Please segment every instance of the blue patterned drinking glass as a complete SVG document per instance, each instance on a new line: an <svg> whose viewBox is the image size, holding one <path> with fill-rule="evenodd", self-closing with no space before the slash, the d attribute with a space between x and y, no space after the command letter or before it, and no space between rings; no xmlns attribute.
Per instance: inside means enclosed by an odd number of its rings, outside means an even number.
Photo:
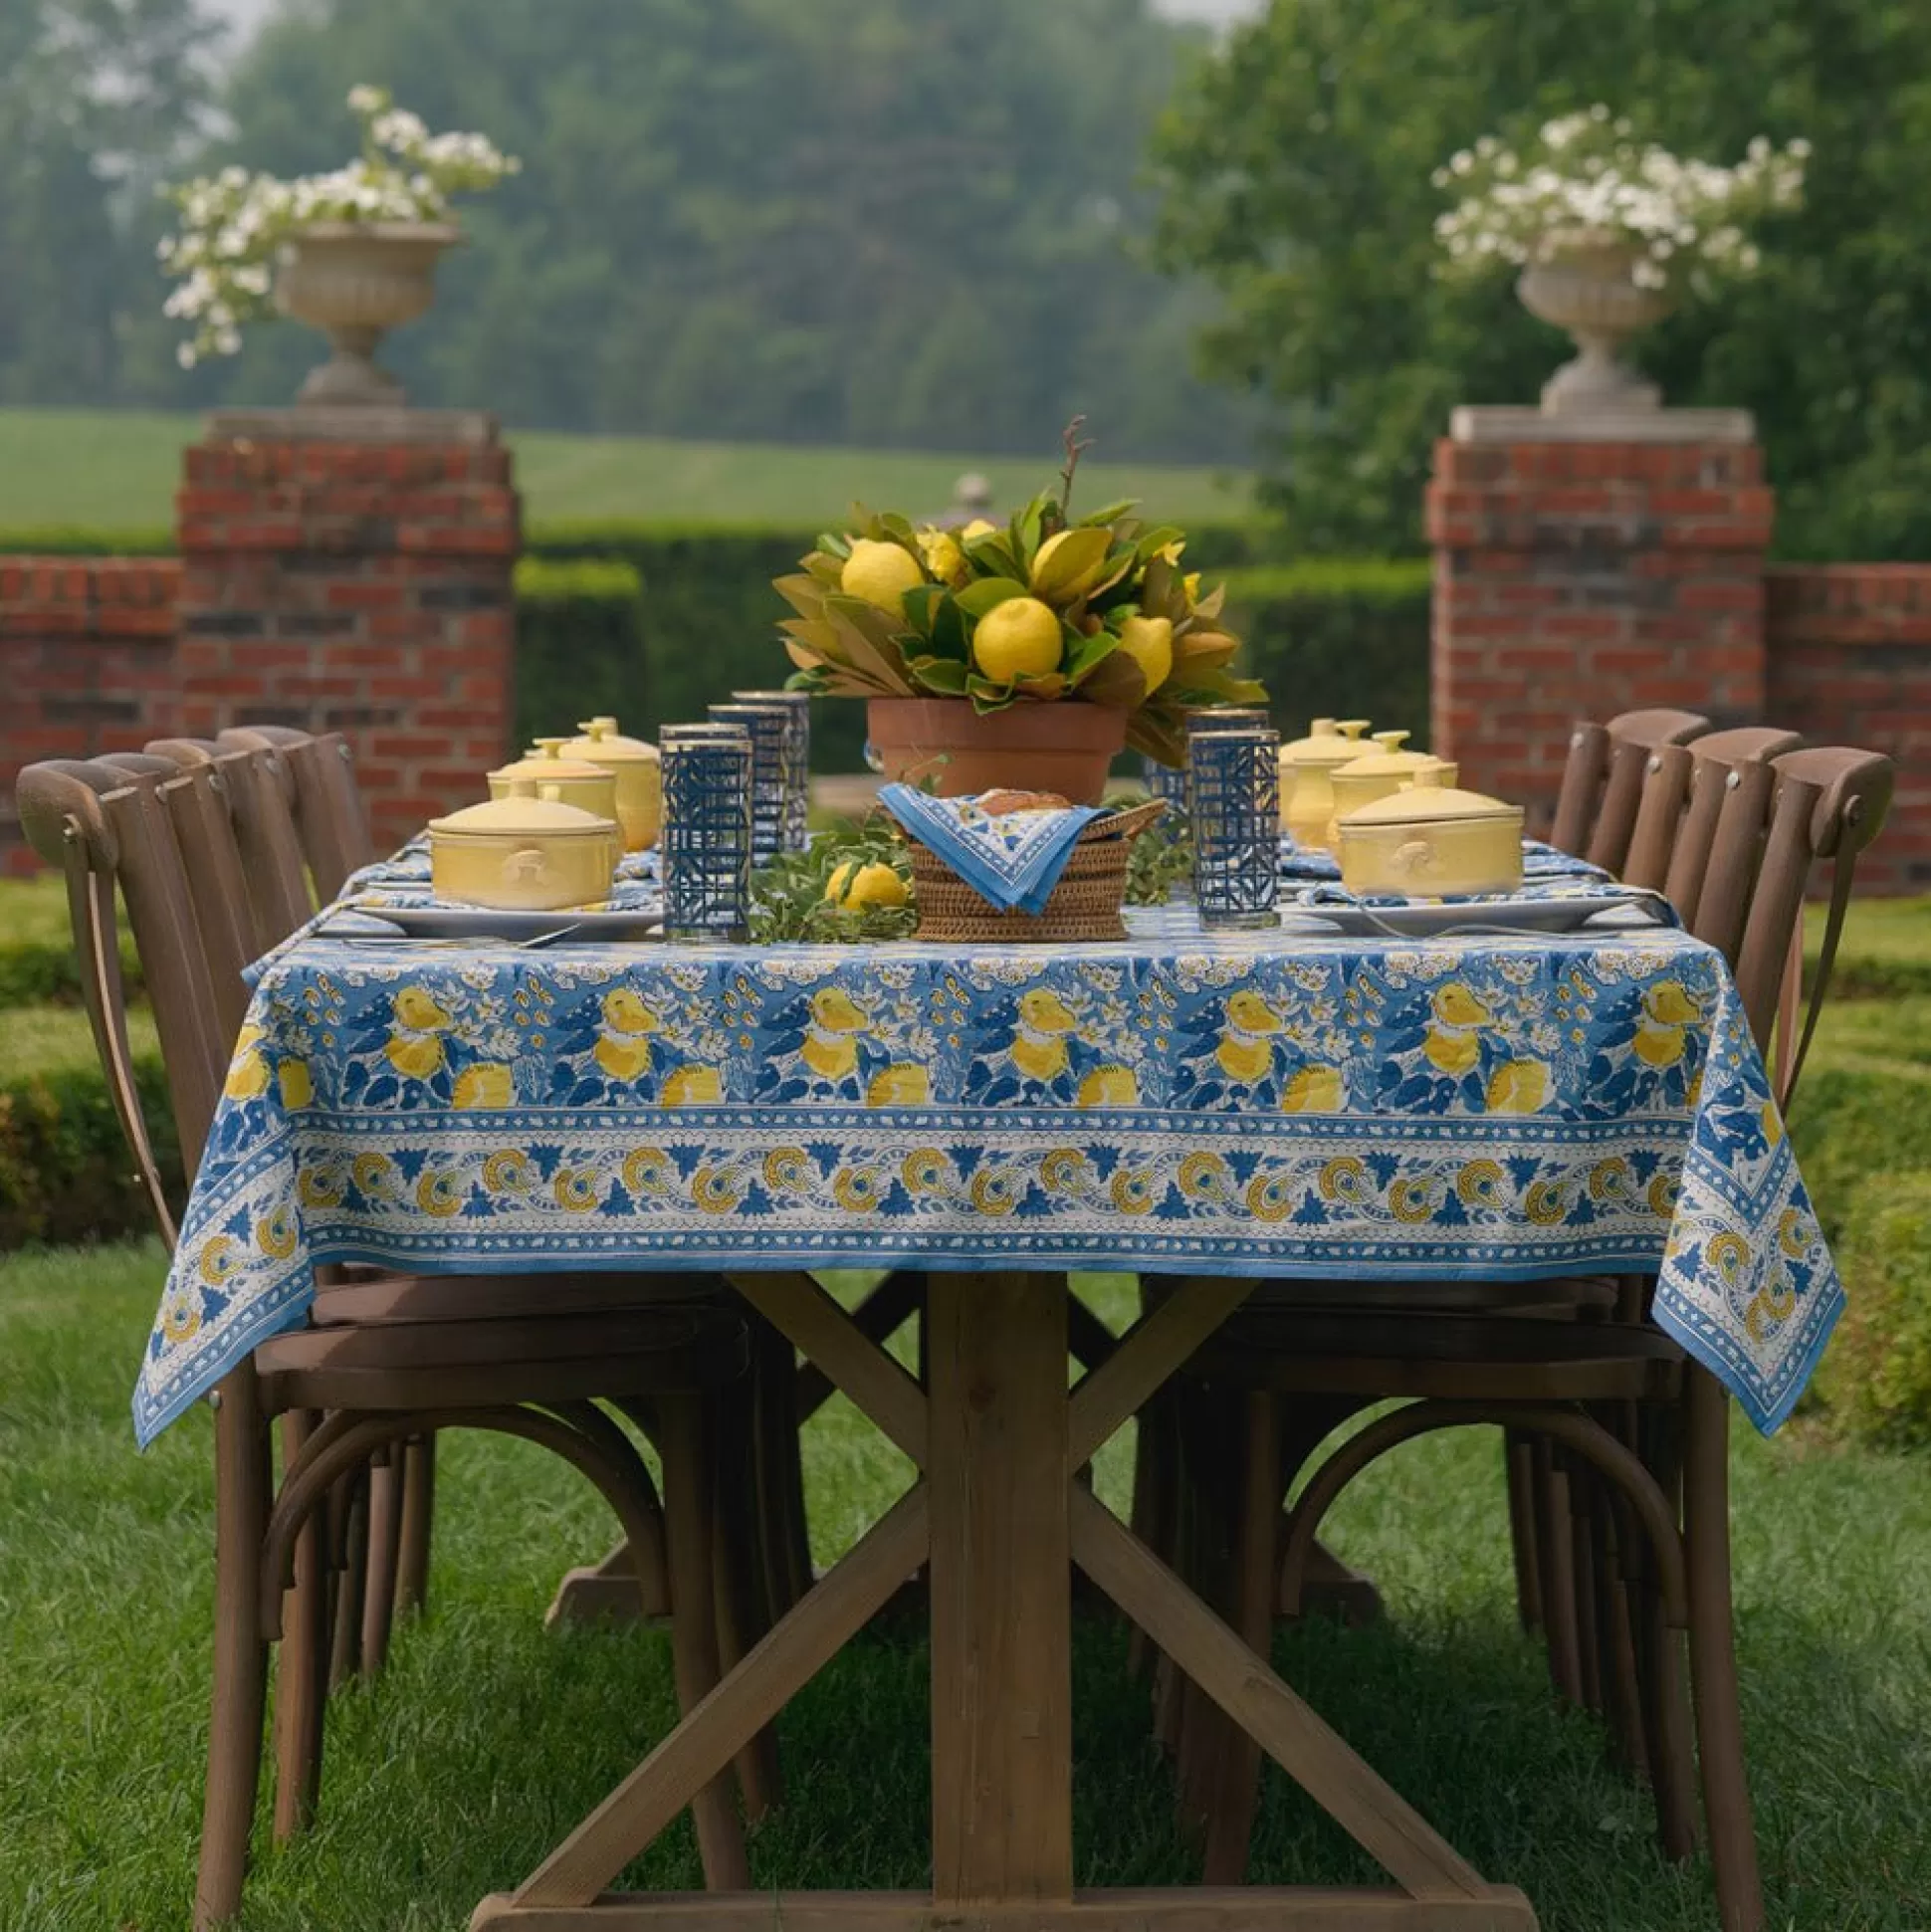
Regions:
<svg viewBox="0 0 1931 1932"><path fill-rule="evenodd" d="M1220 733L1268 729L1271 722L1269 714L1262 709L1225 707L1216 709L1197 709L1185 713L1185 755L1180 774L1181 787L1176 808L1190 816L1190 777L1193 744L1198 737Z"/></svg>
<svg viewBox="0 0 1931 1932"><path fill-rule="evenodd" d="M790 725L784 710L759 703L730 702L712 704L706 709L712 723L741 727L751 739L752 757L751 792L752 819L751 845L754 870L767 866L783 851L786 820L785 771Z"/></svg>
<svg viewBox="0 0 1931 1932"><path fill-rule="evenodd" d="M734 701L782 708L787 722L783 775L784 793L783 850L803 851L809 843L808 811L809 802L810 697L802 691L733 691Z"/></svg>
<svg viewBox="0 0 1931 1932"><path fill-rule="evenodd" d="M1185 803L1186 771L1184 761L1179 766L1169 766L1148 754L1142 760L1144 781L1150 797L1165 800L1169 807L1169 822L1184 813Z"/></svg>
<svg viewBox="0 0 1931 1932"><path fill-rule="evenodd" d="M751 806L752 749L749 734L739 725L667 725L660 732L663 791L662 859L665 938L688 943L728 943L748 940L752 842Z"/></svg>
<svg viewBox="0 0 1931 1932"><path fill-rule="evenodd" d="M1248 726L1193 735L1189 751L1190 800L1195 896L1203 929L1261 929L1277 925L1279 815L1278 731Z"/></svg>

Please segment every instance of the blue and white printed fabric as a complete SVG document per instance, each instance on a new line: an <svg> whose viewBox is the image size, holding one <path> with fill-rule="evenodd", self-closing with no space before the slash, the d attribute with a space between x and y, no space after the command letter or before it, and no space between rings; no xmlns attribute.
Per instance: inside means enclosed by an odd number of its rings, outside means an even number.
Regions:
<svg viewBox="0 0 1931 1932"><path fill-rule="evenodd" d="M724 947L391 943L371 948L315 936L273 957L259 975L133 1398L136 1432L148 1441L260 1340L304 1321L318 1263L358 1261L423 1271L878 1266L1509 1280L1581 1270L1656 1272L1655 1319L1732 1388L1760 1428L1788 1415L1836 1319L1842 1296L1722 958L1676 930L1397 942L1276 932L1204 936L1183 907L1131 917L1127 941L1043 948L927 946Z"/></svg>
<svg viewBox="0 0 1931 1932"><path fill-rule="evenodd" d="M896 782L882 787L878 801L908 834L930 849L996 910L1041 914L1084 827L1103 813L1103 808L1081 806L987 814L974 797L940 798Z"/></svg>

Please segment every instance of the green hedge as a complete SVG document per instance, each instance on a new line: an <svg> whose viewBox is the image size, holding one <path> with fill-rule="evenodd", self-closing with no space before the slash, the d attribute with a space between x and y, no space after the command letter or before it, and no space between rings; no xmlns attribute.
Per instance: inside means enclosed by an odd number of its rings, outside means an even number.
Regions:
<svg viewBox="0 0 1931 1932"><path fill-rule="evenodd" d="M171 555L176 549L175 533L167 526L139 527L107 530L76 526L36 526L0 529L0 555L41 554L131 556Z"/></svg>
<svg viewBox="0 0 1931 1932"><path fill-rule="evenodd" d="M1319 558L1290 565L1233 570L1227 574L1229 628L1244 639L1247 671L1267 684L1274 716L1288 735L1299 735L1311 718L1365 712L1378 723L1408 728L1415 746L1426 746L1428 721L1429 564L1424 560Z"/></svg>
<svg viewBox="0 0 1931 1932"><path fill-rule="evenodd" d="M1819 1387L1836 1430L1873 1447L1911 1449L1931 1448L1931 1172L1892 1171L1870 1177L1854 1197L1837 1257L1846 1292L1846 1308L1820 1375Z"/></svg>

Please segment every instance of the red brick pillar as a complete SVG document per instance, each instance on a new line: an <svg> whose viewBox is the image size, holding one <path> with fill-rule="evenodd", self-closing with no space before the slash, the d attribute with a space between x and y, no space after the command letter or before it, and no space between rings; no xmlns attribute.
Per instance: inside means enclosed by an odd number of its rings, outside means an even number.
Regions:
<svg viewBox="0 0 1931 1932"><path fill-rule="evenodd" d="M1528 804L1532 830L1547 827L1574 722L1651 705L1701 710L1719 724L1759 721L1765 704L1764 574L1774 507L1749 418L1743 411L1667 411L1609 422L1545 416L1531 409L1462 409L1437 449L1425 520L1435 559L1431 638L1431 744L1461 762L1464 784Z"/></svg>
<svg viewBox="0 0 1931 1932"><path fill-rule="evenodd" d="M398 843L431 816L485 795L483 773L511 749L515 617L512 580L521 532L510 459L489 417L443 412L284 410L215 417L203 441L186 452L184 483L177 500L181 560L177 658L181 731L199 737L245 721L344 732L352 744L379 842Z"/></svg>

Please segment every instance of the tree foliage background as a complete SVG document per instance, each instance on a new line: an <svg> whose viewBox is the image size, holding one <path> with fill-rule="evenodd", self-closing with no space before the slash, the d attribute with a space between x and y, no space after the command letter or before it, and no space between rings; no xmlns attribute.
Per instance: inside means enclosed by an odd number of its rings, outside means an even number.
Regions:
<svg viewBox="0 0 1931 1932"><path fill-rule="evenodd" d="M1088 411L1112 456L1245 459L1248 405L1190 375L1191 340L1204 302L1133 259L1149 211L1140 178L1150 128L1196 37L1155 18L1142 0L980 0L950 7L908 0L289 0L226 74L212 102L219 133L195 157L288 173L338 164L355 143L343 97L356 81L378 81L436 127L482 128L526 166L501 192L462 205L471 244L444 265L434 323L399 335L386 355L418 402L491 406L519 426L996 451L1049 450L1070 413ZM45 277L75 287L22 293L39 332L0 360L0 383L35 400L286 400L321 346L299 327L254 330L238 366L178 376L151 252L157 213L140 209L128 244L97 257L92 244L59 249ZM108 181L89 177L91 126L0 131L0 146L69 171L42 199L99 229L114 212ZM25 3L28 47L58 48L69 16L167 12L185 24L195 0L0 0L0 16ZM176 149L202 104L177 93Z"/></svg>
<svg viewBox="0 0 1931 1932"><path fill-rule="evenodd" d="M1164 259L1210 275L1227 300L1205 351L1221 378L1265 393L1280 412L1271 494L1308 544L1414 549L1430 446L1455 402L1527 402L1566 351L1562 336L1522 314L1504 281L1466 290L1436 281L1430 223L1443 204L1429 172L1486 131L1518 132L1551 114L1605 101L1678 153L1731 162L1755 133L1814 141L1806 208L1764 232L1764 273L1691 302L1637 350L1670 402L1753 408L1780 497L1779 545L1787 554L1870 558L1931 556L1931 202L1921 186L1931 142L1931 7L1922 0L1568 0L1525 7L1506 0L1273 0L1266 16L1238 32L1185 88L1158 135Z"/></svg>

